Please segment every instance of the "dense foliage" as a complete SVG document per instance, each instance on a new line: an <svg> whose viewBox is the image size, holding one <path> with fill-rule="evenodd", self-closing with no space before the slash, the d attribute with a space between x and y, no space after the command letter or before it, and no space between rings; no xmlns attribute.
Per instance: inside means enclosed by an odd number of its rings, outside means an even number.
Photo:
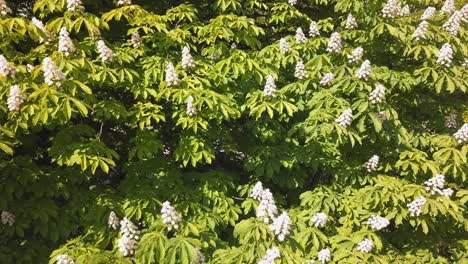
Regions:
<svg viewBox="0 0 468 264"><path fill-rule="evenodd" d="M468 6L464 0L199 0L177 1L134 0L64 0L0 1L0 202L1 220L0 263L311 263L458 263L468 258L467 184L468 122L467 96Z"/></svg>

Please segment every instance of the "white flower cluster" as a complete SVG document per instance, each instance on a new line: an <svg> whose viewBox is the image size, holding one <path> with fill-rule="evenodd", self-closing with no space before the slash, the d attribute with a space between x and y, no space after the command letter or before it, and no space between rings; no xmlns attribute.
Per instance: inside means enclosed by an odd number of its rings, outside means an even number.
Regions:
<svg viewBox="0 0 468 264"><path fill-rule="evenodd" d="M370 253L372 250L373 246L373 242L367 238L358 243L357 249L363 253Z"/></svg>
<svg viewBox="0 0 468 264"><path fill-rule="evenodd" d="M27 64L26 66L27 68L27 70L30 74L34 69L34 65L31 64Z"/></svg>
<svg viewBox="0 0 468 264"><path fill-rule="evenodd" d="M399 16L407 16L411 13L409 5L405 5L401 10Z"/></svg>
<svg viewBox="0 0 468 264"><path fill-rule="evenodd" d="M13 65L2 55L0 55L0 74L4 76L6 78L8 77L15 78L16 74L18 71L18 69Z"/></svg>
<svg viewBox="0 0 468 264"><path fill-rule="evenodd" d="M382 10L382 17L395 18L399 16L400 16L401 10L401 3L397 0L388 0L386 4Z"/></svg>
<svg viewBox="0 0 468 264"><path fill-rule="evenodd" d="M298 44L301 44L306 42L307 40L307 38L304 33L301 27L298 27L296 31L295 39Z"/></svg>
<svg viewBox="0 0 468 264"><path fill-rule="evenodd" d="M458 126L457 121L458 117L457 113L453 111L454 112L449 113L449 114L446 118L445 122L445 126L448 128L456 128Z"/></svg>
<svg viewBox="0 0 468 264"><path fill-rule="evenodd" d="M371 77L372 73L372 69L371 64L369 60L365 60L361 65L359 69L356 73L355 76L356 78L366 80L366 81Z"/></svg>
<svg viewBox="0 0 468 264"><path fill-rule="evenodd" d="M67 10L70 11L75 11L79 9L84 9L84 7L82 5L82 1L80 0L67 0Z"/></svg>
<svg viewBox="0 0 468 264"><path fill-rule="evenodd" d="M349 126L352 122L352 110L350 109L345 109L342 114L335 120L339 125L344 127L345 128Z"/></svg>
<svg viewBox="0 0 468 264"><path fill-rule="evenodd" d="M450 14L454 12L456 8L455 7L455 1L453 0L446 0L441 8L440 13L443 14Z"/></svg>
<svg viewBox="0 0 468 264"><path fill-rule="evenodd" d="M47 30L42 21L41 21L35 17L33 17L32 20L33 24L38 28L46 35L48 39L47 38L46 44L50 41L52 40L52 36L48 30ZM40 43L44 42L44 40L42 37L39 39Z"/></svg>
<svg viewBox="0 0 468 264"><path fill-rule="evenodd" d="M139 47L141 43L140 36L138 32L136 32L131 35L131 42L133 47L135 48Z"/></svg>
<svg viewBox="0 0 468 264"><path fill-rule="evenodd" d="M460 27L460 22L462 19L462 13L459 11L455 11L447 21L443 24L443 28L452 35L456 36L458 34Z"/></svg>
<svg viewBox="0 0 468 264"><path fill-rule="evenodd" d="M298 61L296 64L295 68L295 72L294 76L300 80L307 79L309 76L305 68L305 64L304 66L303 61Z"/></svg>
<svg viewBox="0 0 468 264"><path fill-rule="evenodd" d="M386 227L390 224L389 220L384 217L372 215L368 218L367 224L370 225L372 230L377 231L381 230Z"/></svg>
<svg viewBox="0 0 468 264"><path fill-rule="evenodd" d="M317 23L316 21L312 21L310 24L309 29L309 36L311 37L320 36L320 33L318 28Z"/></svg>
<svg viewBox="0 0 468 264"><path fill-rule="evenodd" d="M280 242L284 241L285 237L290 234L290 224L291 220L289 216L285 211L281 215L274 219L272 224L270 226L270 230L274 232Z"/></svg>
<svg viewBox="0 0 468 264"><path fill-rule="evenodd" d="M318 252L318 261L319 261L323 264L328 262L331 261L331 251L327 248L325 248Z"/></svg>
<svg viewBox="0 0 468 264"><path fill-rule="evenodd" d="M439 64L443 66L449 67L452 62L453 56L453 51L450 44L449 43L445 43L440 50L438 55L437 62Z"/></svg>
<svg viewBox="0 0 468 264"><path fill-rule="evenodd" d="M250 197L259 201L260 201L258 208L257 206L257 211L256 213L257 217L262 218L265 223L269 223L270 219L273 219L277 213L277 208L272 194L268 188L264 189L262 184L261 182L257 182L253 189Z"/></svg>
<svg viewBox="0 0 468 264"><path fill-rule="evenodd" d="M426 21L422 21L415 30L412 35L413 38L417 40L424 39L426 39L426 34L428 30L429 23Z"/></svg>
<svg viewBox="0 0 468 264"><path fill-rule="evenodd" d="M453 136L457 139L458 143L461 143L468 142L468 123L464 123L464 124Z"/></svg>
<svg viewBox="0 0 468 264"><path fill-rule="evenodd" d="M0 13L1 15L5 15L12 12L11 11L11 10L7 5L5 1L6 0L0 0Z"/></svg>
<svg viewBox="0 0 468 264"><path fill-rule="evenodd" d="M288 53L291 49L291 47L290 46L285 38L281 38L279 44L279 48L281 53L284 54Z"/></svg>
<svg viewBox="0 0 468 264"><path fill-rule="evenodd" d="M330 37L329 41L327 45L327 49L325 49L329 52L341 52L342 48L342 43L341 38L338 32L333 32Z"/></svg>
<svg viewBox="0 0 468 264"><path fill-rule="evenodd" d="M111 61L112 61L115 55L113 51L107 46L103 40L99 40L97 44L97 46L98 52L102 62Z"/></svg>
<svg viewBox="0 0 468 264"><path fill-rule="evenodd" d="M319 212L314 215L311 220L314 224L315 227L325 227L325 226L327 223L328 218L326 214L322 212Z"/></svg>
<svg viewBox="0 0 468 264"><path fill-rule="evenodd" d="M120 6L126 5L130 5L132 4L131 0L118 0L117 5Z"/></svg>
<svg viewBox="0 0 468 264"><path fill-rule="evenodd" d="M74 260L71 258L66 254L59 254L61 255L57 255L56 260L56 264L74 264Z"/></svg>
<svg viewBox="0 0 468 264"><path fill-rule="evenodd" d="M460 10L461 18L464 23L468 23L468 4L465 4Z"/></svg>
<svg viewBox="0 0 468 264"><path fill-rule="evenodd" d="M358 47L353 50L352 50L351 54L349 54L347 55L348 61L349 63L358 62L362 60L363 55L363 51L364 51L362 47Z"/></svg>
<svg viewBox="0 0 468 264"><path fill-rule="evenodd" d="M172 228L176 229L180 228L179 227L178 223L183 219L181 217L175 209L176 208L172 207L169 201L167 201L162 204L161 215L163 224L168 224L170 225L168 229L172 231Z"/></svg>
<svg viewBox="0 0 468 264"><path fill-rule="evenodd" d="M454 191L450 188L447 188L443 189L445 185L445 176L441 174L437 174L437 175L423 183L426 185L426 190L431 192L432 195L438 194L446 197L449 198L451 197Z"/></svg>
<svg viewBox="0 0 468 264"><path fill-rule="evenodd" d="M353 14L348 14L345 26L345 29L354 29L358 27L356 19L351 15Z"/></svg>
<svg viewBox="0 0 468 264"><path fill-rule="evenodd" d="M378 167L379 161L379 156L377 155L373 155L364 165L366 168L368 172L376 171Z"/></svg>
<svg viewBox="0 0 468 264"><path fill-rule="evenodd" d="M431 6L430 6L428 7L427 7L421 17L421 20L427 20L434 16L436 12L436 8Z"/></svg>
<svg viewBox="0 0 468 264"><path fill-rule="evenodd" d="M169 87L178 85L180 82L180 80L172 62L169 62L169 63L166 68L165 79L167 83L167 87L168 85Z"/></svg>
<svg viewBox="0 0 468 264"><path fill-rule="evenodd" d="M60 87L62 83L60 82L64 80L66 76L58 67L49 57L45 57L42 62L42 70L44 73L45 82L47 85L51 86L54 84L58 86L56 87Z"/></svg>
<svg viewBox="0 0 468 264"><path fill-rule="evenodd" d="M27 97L24 93L22 93L18 85L14 85L10 87L10 94L7 100L8 109L11 111L19 111L21 107L21 106Z"/></svg>
<svg viewBox="0 0 468 264"><path fill-rule="evenodd" d="M276 91L276 86L274 78L272 74L270 74L267 78L266 83L264 87L264 88L263 92L264 96L271 97L269 96L273 97L276 95L277 89Z"/></svg>
<svg viewBox="0 0 468 264"><path fill-rule="evenodd" d="M62 27L59 34L58 50L59 52L63 52L65 55L66 56L70 56L68 55L76 50L76 49L73 43L73 42L69 36L69 33L65 27Z"/></svg>
<svg viewBox="0 0 468 264"><path fill-rule="evenodd" d="M425 204L427 200L422 196L421 196L415 200L407 205L407 207L409 211L411 216L419 216L422 212L422 211L421 207Z"/></svg>
<svg viewBox="0 0 468 264"><path fill-rule="evenodd" d="M292 5L293 5L297 4L297 0L288 0L288 3Z"/></svg>
<svg viewBox="0 0 468 264"><path fill-rule="evenodd" d="M335 80L334 77L333 73L329 72L322 76L321 81L320 79L320 84L325 86L329 86L333 84L334 80Z"/></svg>
<svg viewBox="0 0 468 264"><path fill-rule="evenodd" d="M126 256L130 256L134 254L136 249L138 245L138 243L140 232L134 224L129 220L125 217L124 217L122 221L120 223L121 227L120 229L121 233L121 237L118 241L118 245L119 249L125 257Z"/></svg>
<svg viewBox="0 0 468 264"><path fill-rule="evenodd" d="M192 116L196 114L197 110L193 105L194 98L190 95L188 98L186 108L186 113L190 116Z"/></svg>
<svg viewBox="0 0 468 264"><path fill-rule="evenodd" d="M113 228L115 230L118 228L120 220L117 216L114 211L111 211L108 218L108 223L109 227Z"/></svg>
<svg viewBox="0 0 468 264"><path fill-rule="evenodd" d="M370 102L373 104L381 103L385 98L385 93L386 89L383 85L379 85L370 93L369 98Z"/></svg>
<svg viewBox="0 0 468 264"><path fill-rule="evenodd" d="M185 46L182 51L182 68L185 69L195 67L195 62L192 56L188 47L186 46Z"/></svg>
<svg viewBox="0 0 468 264"><path fill-rule="evenodd" d="M13 214L7 211L2 211L1 216L1 221L3 225L7 225L11 226L15 223L15 219L17 217Z"/></svg>
<svg viewBox="0 0 468 264"><path fill-rule="evenodd" d="M276 247L271 248L273 249L268 249L264 257L257 263L260 264L275 264L275 259L280 258L280 252L278 248Z"/></svg>

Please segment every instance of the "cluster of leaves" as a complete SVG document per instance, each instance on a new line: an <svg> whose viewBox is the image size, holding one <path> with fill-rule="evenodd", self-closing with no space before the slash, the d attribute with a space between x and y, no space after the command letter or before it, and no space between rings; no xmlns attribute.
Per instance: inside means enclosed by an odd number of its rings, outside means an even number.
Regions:
<svg viewBox="0 0 468 264"><path fill-rule="evenodd" d="M14 13L0 16L0 52L20 70L15 79L1 77L0 92L0 209L16 215L14 226L1 225L0 263L54 263L58 254L67 254L78 263L192 263L200 250L209 263L257 263L273 245L281 250L281 263L298 263L315 258L321 249L330 247L334 262L405 263L439 263L456 262L468 258L466 203L467 199L468 145L458 143L452 135L467 119L467 69L462 64L468 55L466 23L462 24L458 36L452 36L441 27L450 15L437 14L431 21L427 39L416 41L411 37L427 5L442 7L443 0L405 1L411 8L411 15L394 19L382 18L383 1L349 0L300 0L294 6L283 0L150 1L134 0L133 5L118 6L110 1L83 1L84 10L67 11L67 0L39 0L32 1L6 1ZM279 243L266 223L254 216L258 202L248 197L252 187L258 179L271 189L280 208L287 211L292 221L291 233L284 242ZM111 210L137 224L142 233L135 256L124 257L116 245L120 233L107 225L107 218ZM373 76L368 82L353 77L360 64L348 62L346 55L360 45L364 50L364 57L373 63ZM455 193L450 199L429 195L421 183L441 172ZM61 87L45 85L41 65L44 57L51 57L67 76ZM179 230L168 230L160 215L161 203L169 200L183 217ZM28 96L20 111L9 112L6 104L10 86L18 84ZM58 33L63 26L68 29L77 49L69 57L57 51ZM306 32L312 20L317 21L321 36L310 38L302 45L295 42L294 33L299 26ZM453 65L447 68L436 63L439 47L450 41L454 51ZM328 39L333 30L340 32L344 47L341 53L330 54L326 50ZM370 215L382 215L392 224L383 231L372 231L365 223ZM411 217L405 205L423 194L427 199L420 217ZM103 39L116 55L114 61L102 62L96 48L97 39ZM386 101L377 105L370 104L368 95L379 83L387 88ZM170 61L174 64L182 83L170 88L165 81L165 70ZM269 74L274 76L279 90L276 97L265 97L261 91ZM334 121L347 107L353 110L353 122L346 130ZM194 68L182 69L181 50L189 46L196 64ZM41 19L54 37L46 43L39 43L46 35L30 21L33 15ZM326 212L330 221L325 228L314 227L310 220L316 212ZM362 165L374 154L380 155L379 172L368 173ZM365 238L372 239L375 248L368 255L356 250L356 244ZM294 77L295 63L303 60L309 77L302 81ZM336 80L331 87L320 86L319 80L327 72L333 72ZM343 29L347 14L352 14L358 22L358 29ZM286 55L279 52L279 39L284 37L293 48ZM458 113L458 127L446 127L445 120L452 113ZM186 101L192 95L197 115L186 114ZM141 34L141 44L134 48L130 39L134 32ZM455 1L459 10L465 1ZM27 64L36 65L28 72Z"/></svg>

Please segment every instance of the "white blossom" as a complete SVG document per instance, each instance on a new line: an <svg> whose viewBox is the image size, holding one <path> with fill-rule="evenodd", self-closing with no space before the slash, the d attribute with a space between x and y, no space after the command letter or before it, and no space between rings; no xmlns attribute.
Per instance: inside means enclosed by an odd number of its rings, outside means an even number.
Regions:
<svg viewBox="0 0 468 264"><path fill-rule="evenodd" d="M443 24L443 28L452 35L456 36L458 34L460 27L460 22L462 19L462 15L460 11L455 11L447 21Z"/></svg>
<svg viewBox="0 0 468 264"><path fill-rule="evenodd" d="M457 124L458 114L455 112L453 111L449 113L449 114L446 118L445 122L445 126L448 128L455 128L459 125Z"/></svg>
<svg viewBox="0 0 468 264"><path fill-rule="evenodd" d="M328 86L332 85L335 79L334 80L334 76L333 73L329 72L329 73L324 74L321 79L320 82L320 84L324 86Z"/></svg>
<svg viewBox="0 0 468 264"><path fill-rule="evenodd" d="M58 50L59 52L63 52L65 55L66 56L70 56L68 55L76 50L72 40L71 39L69 35L69 33L65 27L62 27L59 34Z"/></svg>
<svg viewBox="0 0 468 264"><path fill-rule="evenodd" d="M290 234L290 222L291 220L289 216L285 211L281 215L274 219L272 224L270 226L270 230L274 232L280 242L284 241L285 237Z"/></svg>
<svg viewBox="0 0 468 264"><path fill-rule="evenodd" d="M3 15L8 15L6 14L11 13L11 10L7 5L5 1L6 0L0 0L0 14Z"/></svg>
<svg viewBox="0 0 468 264"><path fill-rule="evenodd" d="M303 61L298 61L296 64L295 68L295 72L294 76L300 80L307 79L309 76L307 72L303 63Z"/></svg>
<svg viewBox="0 0 468 264"><path fill-rule="evenodd" d="M412 202L406 205L409 211L411 216L419 216L422 212L422 211L421 207L426 203L426 199L422 196L419 197Z"/></svg>
<svg viewBox="0 0 468 264"><path fill-rule="evenodd" d="M312 21L310 24L309 29L309 36L312 37L320 36L320 32L318 28L317 23L316 21Z"/></svg>
<svg viewBox="0 0 468 264"><path fill-rule="evenodd" d="M401 3L397 0L388 0L386 4L382 10L382 17L395 18L399 16L400 16L401 8Z"/></svg>
<svg viewBox="0 0 468 264"><path fill-rule="evenodd" d="M133 47L136 48L140 46L141 42L140 36L138 32L134 32L131 36L131 42Z"/></svg>
<svg viewBox="0 0 468 264"><path fill-rule="evenodd" d="M118 245L119 249L125 257L126 256L130 256L134 254L136 249L138 245L138 241L140 237L140 232L136 226L129 220L125 217L120 221L120 226L121 237L118 241Z"/></svg>
<svg viewBox="0 0 468 264"><path fill-rule="evenodd" d="M264 96L271 97L269 96L273 97L276 95L277 89L276 91L276 86L274 78L272 74L270 74L267 78L266 83L264 87L264 88L263 92Z"/></svg>
<svg viewBox="0 0 468 264"><path fill-rule="evenodd" d="M259 264L275 264L275 259L280 258L280 252L278 248L276 247L271 248L273 249L268 249L266 252L265 256L257 263Z"/></svg>
<svg viewBox="0 0 468 264"><path fill-rule="evenodd" d="M190 52L188 47L186 46L185 46L182 51L182 67L183 69L195 67L195 62Z"/></svg>
<svg viewBox="0 0 468 264"><path fill-rule="evenodd" d="M8 109L11 111L19 111L21 107L21 106L27 97L24 93L22 93L18 85L14 85L10 87L10 94L7 100Z"/></svg>
<svg viewBox="0 0 468 264"><path fill-rule="evenodd" d="M315 227L325 227L325 226L327 223L328 218L326 214L322 212L319 212L313 216L311 220L314 224Z"/></svg>
<svg viewBox="0 0 468 264"><path fill-rule="evenodd" d="M284 54L288 53L291 49L291 47L290 46L285 38L281 38L279 44L279 48L281 53Z"/></svg>
<svg viewBox="0 0 468 264"><path fill-rule="evenodd" d="M426 34L428 30L429 23L425 20L421 22L415 30L412 35L413 38L417 40L424 39L426 39Z"/></svg>
<svg viewBox="0 0 468 264"><path fill-rule="evenodd" d="M50 86L54 85L54 84L59 87L60 87L62 83L60 82L64 80L66 76L58 67L49 57L45 57L42 62L42 70L44 73L45 83Z"/></svg>
<svg viewBox="0 0 468 264"><path fill-rule="evenodd" d="M367 171L369 172L376 171L378 167L379 161L379 157L378 155L374 155L362 166L366 167Z"/></svg>
<svg viewBox="0 0 468 264"><path fill-rule="evenodd" d="M449 43L445 43L440 50L438 55L437 62L439 64L443 66L449 67L451 65L453 57L453 51L450 44Z"/></svg>
<svg viewBox="0 0 468 264"><path fill-rule="evenodd" d="M41 21L35 17L33 17L32 20L33 24L43 32L47 37L46 44L50 41L52 40L52 36L48 30L47 30L42 21ZM41 44L44 40L41 36L39 40Z"/></svg>
<svg viewBox="0 0 468 264"><path fill-rule="evenodd" d="M338 32L333 32L331 35L331 36L327 45L327 49L325 49L329 52L341 52L342 48L342 43L341 38Z"/></svg>
<svg viewBox="0 0 468 264"><path fill-rule="evenodd" d="M468 123L464 123L464 124L457 132L452 135L457 139L458 143L461 143L468 142Z"/></svg>
<svg viewBox="0 0 468 264"><path fill-rule="evenodd" d="M61 255L57 255L56 260L56 264L73 264L75 263L73 259L71 258L66 254L59 254Z"/></svg>
<svg viewBox="0 0 468 264"><path fill-rule="evenodd" d="M2 55L0 55L0 74L4 76L5 78L12 77L10 78L15 78L16 74L18 73L18 69L12 64Z"/></svg>
<svg viewBox="0 0 468 264"><path fill-rule="evenodd" d="M436 12L436 8L431 6L430 6L428 7L427 7L421 17L421 20L427 20L434 16Z"/></svg>
<svg viewBox="0 0 468 264"><path fill-rule="evenodd" d="M345 26L345 29L354 29L358 27L356 19L351 15L353 14L348 14Z"/></svg>
<svg viewBox="0 0 468 264"><path fill-rule="evenodd" d="M399 17L400 16L408 16L410 13L410 9L409 5L405 5L400 11Z"/></svg>
<svg viewBox="0 0 468 264"><path fill-rule="evenodd" d="M464 23L468 23L468 4L466 4L460 9L461 19Z"/></svg>
<svg viewBox="0 0 468 264"><path fill-rule="evenodd" d="M34 69L34 65L31 64L27 64L26 66L27 68L27 70L30 74Z"/></svg>
<svg viewBox="0 0 468 264"><path fill-rule="evenodd" d="M446 0L441 8L440 13L443 14L450 14L454 12L456 8L455 7L455 1L453 0Z"/></svg>
<svg viewBox="0 0 468 264"><path fill-rule="evenodd" d="M176 71L173 64L170 62L167 66L166 68L165 79L167 83L167 87L168 85L169 87L178 85L180 82L180 80Z"/></svg>
<svg viewBox="0 0 468 264"><path fill-rule="evenodd" d="M385 122L387 120L387 116L385 112L386 111L381 111L377 113L378 117L380 118L382 122Z"/></svg>
<svg viewBox="0 0 468 264"><path fill-rule="evenodd" d="M383 85L379 85L370 93L369 97L369 101L373 104L381 103L385 98L385 93L386 89Z"/></svg>
<svg viewBox="0 0 468 264"><path fill-rule="evenodd" d="M194 100L192 96L190 95L188 98L186 107L186 111L187 115L192 116L196 114L197 110L193 105L193 100Z"/></svg>
<svg viewBox="0 0 468 264"><path fill-rule="evenodd" d="M67 0L67 7L68 11L75 11L80 9L84 9L84 7L82 5L82 1L80 0Z"/></svg>
<svg viewBox="0 0 468 264"><path fill-rule="evenodd" d="M252 198L260 201L264 190L263 187L262 183L259 180L255 185L250 196Z"/></svg>
<svg viewBox="0 0 468 264"><path fill-rule="evenodd" d="M350 109L345 109L342 114L336 119L336 121L339 125L344 127L345 128L349 126L352 122L352 110Z"/></svg>
<svg viewBox="0 0 468 264"><path fill-rule="evenodd" d="M257 208L256 216L263 219L264 222L267 223L276 216L277 212L277 208L272 194L268 188L264 189L261 195L259 206Z"/></svg>
<svg viewBox="0 0 468 264"><path fill-rule="evenodd" d="M115 231L119 225L120 220L117 216L114 211L111 211L108 218L108 223L109 227L113 228Z"/></svg>
<svg viewBox="0 0 468 264"><path fill-rule="evenodd" d="M446 197L449 198L453 195L454 191L450 188L445 188L447 189L442 190L442 194L440 194Z"/></svg>
<svg viewBox="0 0 468 264"><path fill-rule="evenodd" d="M298 44L301 44L306 42L307 40L307 38L304 33L301 27L298 27L296 31L295 39Z"/></svg>
<svg viewBox="0 0 468 264"><path fill-rule="evenodd" d="M358 47L353 50L352 50L351 54L347 54L348 62L352 63L355 62L360 62L362 59L363 55L363 51L364 51L362 47Z"/></svg>
<svg viewBox="0 0 468 264"><path fill-rule="evenodd" d="M97 46L98 52L102 62L111 61L112 61L115 55L113 51L107 46L103 40L99 40L97 44Z"/></svg>
<svg viewBox="0 0 468 264"><path fill-rule="evenodd" d="M372 250L373 246L373 242L367 238L358 243L357 249L363 253L370 253Z"/></svg>
<svg viewBox="0 0 468 264"><path fill-rule="evenodd" d="M288 3L291 5L296 5L297 4L297 0L288 0Z"/></svg>
<svg viewBox="0 0 468 264"><path fill-rule="evenodd" d="M432 195L441 192L441 189L444 188L445 182L445 176L441 174L437 174L434 177L424 182L424 183L426 186L426 190L430 190Z"/></svg>
<svg viewBox="0 0 468 264"><path fill-rule="evenodd" d="M327 248L325 248L318 252L318 261L319 261L323 264L328 262L331 261L331 251Z"/></svg>
<svg viewBox="0 0 468 264"><path fill-rule="evenodd" d="M163 203L161 211L162 220L163 224L167 224L170 225L168 229L171 230L173 229L171 228L178 229L179 225L178 224L182 219L181 217L175 209L171 205L169 201L167 201Z"/></svg>
<svg viewBox="0 0 468 264"><path fill-rule="evenodd" d="M15 223L15 219L17 217L13 214L7 211L2 211L1 216L1 221L3 225L7 225L11 226Z"/></svg>
<svg viewBox="0 0 468 264"><path fill-rule="evenodd" d="M131 0L118 0L117 5L120 6L126 5L130 5L132 4Z"/></svg>
<svg viewBox="0 0 468 264"><path fill-rule="evenodd" d="M372 230L377 231L381 230L386 227L390 224L389 220L383 217L379 216L371 215L368 220L366 224L370 225Z"/></svg>
<svg viewBox="0 0 468 264"><path fill-rule="evenodd" d="M371 64L369 60L365 60L361 65L359 69L356 73L355 76L356 78L366 80L366 81L371 77L372 73L372 69Z"/></svg>

